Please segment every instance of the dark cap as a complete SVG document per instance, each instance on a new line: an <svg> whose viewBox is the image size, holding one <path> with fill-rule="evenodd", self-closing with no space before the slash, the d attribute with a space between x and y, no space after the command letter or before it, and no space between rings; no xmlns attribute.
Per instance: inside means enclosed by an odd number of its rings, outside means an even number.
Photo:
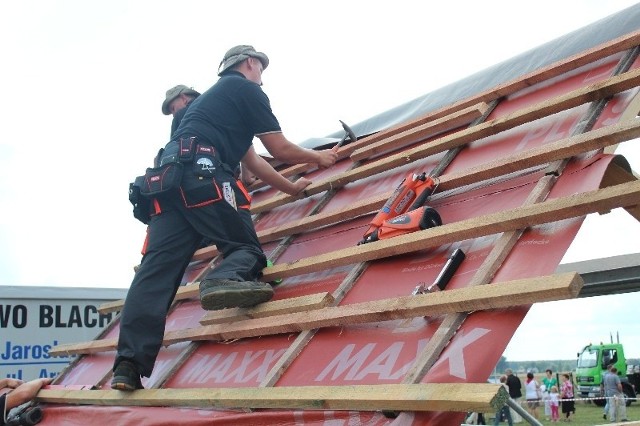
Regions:
<svg viewBox="0 0 640 426"><path fill-rule="evenodd" d="M166 91L166 98L162 104L162 111L164 115L170 115L169 106L170 103L177 98L180 94L184 94L190 96L197 97L201 94L195 90L184 85L178 85Z"/></svg>
<svg viewBox="0 0 640 426"><path fill-rule="evenodd" d="M218 75L221 76L227 71L239 63L250 57L258 58L263 65L263 69L266 69L269 63L269 59L265 53L256 51L253 46L247 45L238 45L228 50L219 65Z"/></svg>

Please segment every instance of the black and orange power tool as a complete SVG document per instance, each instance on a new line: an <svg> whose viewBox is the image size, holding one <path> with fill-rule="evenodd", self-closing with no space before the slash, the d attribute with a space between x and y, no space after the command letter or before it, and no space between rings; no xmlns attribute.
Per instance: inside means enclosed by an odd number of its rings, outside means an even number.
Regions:
<svg viewBox="0 0 640 426"><path fill-rule="evenodd" d="M409 173L396 188L391 196L371 221L367 230L358 245L389 238L441 225L442 221L438 212L434 209L424 205L429 196L433 193L437 186L436 181L424 173L419 174Z"/></svg>

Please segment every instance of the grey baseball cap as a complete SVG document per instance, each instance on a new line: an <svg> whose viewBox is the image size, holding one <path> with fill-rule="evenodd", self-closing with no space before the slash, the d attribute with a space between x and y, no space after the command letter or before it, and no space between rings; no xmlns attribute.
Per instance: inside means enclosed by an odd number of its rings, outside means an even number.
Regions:
<svg viewBox="0 0 640 426"><path fill-rule="evenodd" d="M238 45L228 50L220 63L218 71L218 75L221 76L227 71L237 64L250 57L258 58L263 65L263 69L266 69L269 63L269 59L265 53L256 51L252 45Z"/></svg>
<svg viewBox="0 0 640 426"><path fill-rule="evenodd" d="M200 96L200 93L191 88L184 85L178 85L166 91L166 97L162 104L162 111L164 115L170 115L169 104L179 96L179 95L184 93L186 95L196 97Z"/></svg>

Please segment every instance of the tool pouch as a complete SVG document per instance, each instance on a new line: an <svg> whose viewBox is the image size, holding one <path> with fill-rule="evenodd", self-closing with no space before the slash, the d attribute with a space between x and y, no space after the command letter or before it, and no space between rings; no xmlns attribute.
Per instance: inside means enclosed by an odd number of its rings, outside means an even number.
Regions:
<svg viewBox="0 0 640 426"><path fill-rule="evenodd" d="M178 158L181 163L187 163L193 161L194 156L196 149L196 137L190 137L188 138L180 138L178 142L179 146Z"/></svg>
<svg viewBox="0 0 640 426"><path fill-rule="evenodd" d="M138 176L135 181L129 184L129 200L133 206L133 216L144 224L148 224L151 214L151 201L141 195L140 189L144 180L144 176Z"/></svg>
<svg viewBox="0 0 640 426"><path fill-rule="evenodd" d="M144 197L150 199L172 191L177 190L180 186L183 170L183 166L181 163L173 162L162 165L161 167L147 168L140 187L140 194Z"/></svg>
<svg viewBox="0 0 640 426"><path fill-rule="evenodd" d="M133 213L134 217L143 223L148 225L152 212L152 204L154 199L172 191L178 191L180 186L183 172L183 164L174 162L165 164L161 166L147 169L145 175L136 177L135 181L129 184L129 200L133 206Z"/></svg>

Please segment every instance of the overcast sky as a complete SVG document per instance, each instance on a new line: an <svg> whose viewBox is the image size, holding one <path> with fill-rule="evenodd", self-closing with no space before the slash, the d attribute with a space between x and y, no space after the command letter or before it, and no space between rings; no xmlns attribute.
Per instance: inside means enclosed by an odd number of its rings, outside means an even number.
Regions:
<svg viewBox="0 0 640 426"><path fill-rule="evenodd" d="M96 1L28 0L0 3L0 36L2 40L2 136L0 140L0 285L30 285L128 288L146 228L132 217L127 195L128 183L148 166L157 149L167 141L171 120L159 111L166 89L182 82L202 92L215 82L217 66L224 52L233 45L250 44L269 55L271 63L262 80L287 138L296 141L325 136L341 129L338 119L353 124L387 110L633 5L634 1L606 0L442 2L410 1L254 1L232 2L194 1ZM573 358L579 346L606 338L618 329L632 356L640 357L640 334L633 314L640 301L639 292L634 294L537 305L530 312L506 352L507 359ZM626 213L616 211L603 217L589 217L563 261L568 262L638 252L640 225ZM618 150L640 171L640 152L629 142Z"/></svg>

